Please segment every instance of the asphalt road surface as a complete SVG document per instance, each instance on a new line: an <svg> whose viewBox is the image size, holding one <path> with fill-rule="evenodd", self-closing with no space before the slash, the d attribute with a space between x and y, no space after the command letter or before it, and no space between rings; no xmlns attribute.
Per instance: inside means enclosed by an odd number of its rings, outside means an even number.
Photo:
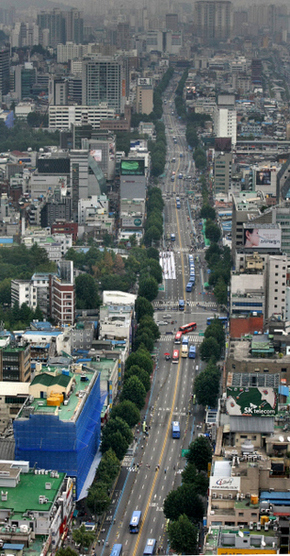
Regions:
<svg viewBox="0 0 290 556"><path fill-rule="evenodd" d="M189 341L198 347L202 339L201 333L205 330L207 317L215 314L217 307L211 295L205 293L203 285L208 276L204 260L199 222L195 218L197 203L194 195L186 192L195 188L196 176L191 154L187 149L185 137L185 129L172 113L174 109L174 86L170 85L166 94L167 102L164 108L164 121L166 128L168 151L167 156L166 173L163 179L163 196L165 201L164 222L165 231L164 235L162 265L164 272L163 288L154 304L156 321L163 321L169 324L160 326L161 338L156 344L155 352L156 366L153 378L149 402L145 415L146 422L149 427L148 436L143 435L142 430L136 431L132 453L124 459L120 486L115 494L113 508L100 541L95 550L96 555L110 555L113 544L122 543L124 556L142 556L147 538L156 538L159 552L167 555L169 550L166 532L166 522L163 512L163 501L171 490L181 484L181 473L187 460L180 453L200 431L199 427L204 417L202 408L192 404L191 396L196 372L200 372L204 365L197 359L180 358L178 365L164 359L164 353L172 353L174 345L174 333L180 325L193 321L197 322L197 329L189 334ZM196 264L196 284L191 293L185 291L189 276L188 252L200 257ZM138 534L129 534L129 524L133 510L142 510L142 523ZM181 439L173 439L171 435L172 420L180 421ZM185 312L178 311L178 301L182 297L185 301ZM181 209L176 208L176 194L181 198ZM191 175L193 180L179 179L180 172L185 176ZM174 242L165 238L173 232L176 238ZM170 181L173 170L175 174L174 181ZM175 135L177 143L172 140Z"/></svg>

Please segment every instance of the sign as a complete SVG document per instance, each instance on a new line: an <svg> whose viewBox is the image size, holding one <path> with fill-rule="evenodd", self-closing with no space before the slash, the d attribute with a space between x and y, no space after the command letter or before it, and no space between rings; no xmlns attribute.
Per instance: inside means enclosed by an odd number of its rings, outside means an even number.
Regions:
<svg viewBox="0 0 290 556"><path fill-rule="evenodd" d="M122 218L122 228L139 228L142 226L142 222L141 218L138 218L129 217L125 218Z"/></svg>
<svg viewBox="0 0 290 556"><path fill-rule="evenodd" d="M145 175L145 163L144 159L130 159L125 160L121 160L121 175Z"/></svg>
<svg viewBox="0 0 290 556"><path fill-rule="evenodd" d="M92 150L91 149L90 154L94 159L97 162L101 162L102 160L102 150Z"/></svg>
<svg viewBox="0 0 290 556"><path fill-rule="evenodd" d="M228 414L234 416L263 417L276 416L278 408L277 391L271 387L228 387L227 389L226 410Z"/></svg>
<svg viewBox="0 0 290 556"><path fill-rule="evenodd" d="M210 479L210 489L215 491L218 490L232 490L239 491L240 489L240 477L223 477L211 476Z"/></svg>
<svg viewBox="0 0 290 556"><path fill-rule="evenodd" d="M158 287L158 291L165 291L164 285L163 284Z"/></svg>
<svg viewBox="0 0 290 556"><path fill-rule="evenodd" d="M138 86L150 86L152 85L152 81L151 78L146 78L142 77L144 78L138 78Z"/></svg>
<svg viewBox="0 0 290 556"><path fill-rule="evenodd" d="M243 228L244 234L244 238L243 242L244 248L249 249L259 248L266 249L272 248L281 249L281 230L278 226L276 227L273 226L269 227L246 223Z"/></svg>
<svg viewBox="0 0 290 556"><path fill-rule="evenodd" d="M181 457L186 457L190 452L190 450L188 449L183 449L181 452Z"/></svg>

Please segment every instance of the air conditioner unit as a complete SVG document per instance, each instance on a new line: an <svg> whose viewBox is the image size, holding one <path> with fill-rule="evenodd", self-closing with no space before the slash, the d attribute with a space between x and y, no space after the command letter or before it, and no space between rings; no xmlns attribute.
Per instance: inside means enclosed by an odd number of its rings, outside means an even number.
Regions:
<svg viewBox="0 0 290 556"><path fill-rule="evenodd" d="M212 493L212 498L215 499L217 498L217 494L215 493L216 492Z"/></svg>
<svg viewBox="0 0 290 556"><path fill-rule="evenodd" d="M260 530L261 530L261 522L259 522L261 521L257 522L257 531Z"/></svg>
<svg viewBox="0 0 290 556"><path fill-rule="evenodd" d="M232 493L231 492L228 496L229 499L232 499L233 497Z"/></svg>
<svg viewBox="0 0 290 556"><path fill-rule="evenodd" d="M253 530L253 522L251 522L253 521L249 522L249 529L252 530Z"/></svg>
<svg viewBox="0 0 290 556"><path fill-rule="evenodd" d="M219 499L223 499L223 495L221 494L219 494L218 497Z"/></svg>
<svg viewBox="0 0 290 556"><path fill-rule="evenodd" d="M242 500L246 497L245 496L242 492L240 495L241 500Z"/></svg>

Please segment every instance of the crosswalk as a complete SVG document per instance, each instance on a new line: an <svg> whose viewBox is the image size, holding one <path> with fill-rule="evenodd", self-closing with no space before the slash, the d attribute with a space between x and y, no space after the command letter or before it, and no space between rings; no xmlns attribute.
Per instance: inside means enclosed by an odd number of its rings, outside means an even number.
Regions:
<svg viewBox="0 0 290 556"><path fill-rule="evenodd" d="M189 342L191 342L195 344L199 344L202 343L203 339L203 337L198 335L193 335L187 334L188 338L189 338ZM160 342L170 341L170 339L173 340L174 336L174 334L171 335L167 334L162 334L159 339ZM178 349L178 346L177 347Z"/></svg>
<svg viewBox="0 0 290 556"><path fill-rule="evenodd" d="M155 308L159 307L160 308L164 307L164 310L177 310L178 308L178 303L175 299L168 298L167 300L162 303L164 304L160 304L160 302L156 301L153 302L153 307ZM214 301L210 302L203 301L199 302L193 301L189 301L188 304L189 307L197 307L202 308L206 307L207 308L211 308L216 311L218 310L217 304Z"/></svg>

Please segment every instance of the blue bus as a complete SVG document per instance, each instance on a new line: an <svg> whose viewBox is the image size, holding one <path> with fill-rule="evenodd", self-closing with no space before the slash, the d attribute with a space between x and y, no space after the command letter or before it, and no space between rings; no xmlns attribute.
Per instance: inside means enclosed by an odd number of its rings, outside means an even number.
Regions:
<svg viewBox="0 0 290 556"><path fill-rule="evenodd" d="M189 337L187 336L183 336L182 340L182 344L184 345L188 345L189 343Z"/></svg>
<svg viewBox="0 0 290 556"><path fill-rule="evenodd" d="M179 311L184 311L185 305L185 303L183 299L180 299L179 302Z"/></svg>
<svg viewBox="0 0 290 556"><path fill-rule="evenodd" d="M129 529L130 533L138 533L141 523L142 512L140 511L134 511L132 514L131 520L129 525Z"/></svg>
<svg viewBox="0 0 290 556"><path fill-rule="evenodd" d="M143 552L143 556L150 556L155 554L156 552L156 546L157 542L156 539L147 539L146 545L144 550Z"/></svg>
<svg viewBox="0 0 290 556"><path fill-rule="evenodd" d="M190 275L189 282L190 283L194 286L195 284L195 275Z"/></svg>
<svg viewBox="0 0 290 556"><path fill-rule="evenodd" d="M186 292L192 292L192 288L193 286L192 282L189 282L186 286Z"/></svg>
<svg viewBox="0 0 290 556"><path fill-rule="evenodd" d="M208 317L207 320L207 325L209 325L216 320L217 320L223 324L223 325L227 325L228 319L227 317Z"/></svg>
<svg viewBox="0 0 290 556"><path fill-rule="evenodd" d="M172 438L180 438L180 425L178 421L173 421L172 424Z"/></svg>
<svg viewBox="0 0 290 556"><path fill-rule="evenodd" d="M176 199L176 208L178 209L182 208L181 207L180 201Z"/></svg>
<svg viewBox="0 0 290 556"><path fill-rule="evenodd" d="M110 556L121 556L122 554L122 544L114 544L111 552Z"/></svg>
<svg viewBox="0 0 290 556"><path fill-rule="evenodd" d="M188 357L191 358L195 359L196 357L196 347L195 345L191 345L189 348L189 350Z"/></svg>

